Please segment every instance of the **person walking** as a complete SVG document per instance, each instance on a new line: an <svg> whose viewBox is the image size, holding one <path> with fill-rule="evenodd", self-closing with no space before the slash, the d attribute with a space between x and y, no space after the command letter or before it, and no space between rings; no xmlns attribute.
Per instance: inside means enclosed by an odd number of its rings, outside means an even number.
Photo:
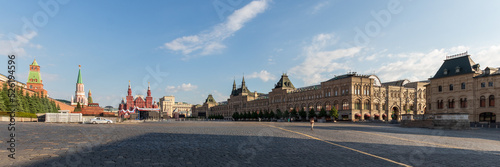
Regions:
<svg viewBox="0 0 500 167"><path fill-rule="evenodd" d="M313 126L314 128L314 118L310 118L311 128L312 131L314 131Z"/></svg>

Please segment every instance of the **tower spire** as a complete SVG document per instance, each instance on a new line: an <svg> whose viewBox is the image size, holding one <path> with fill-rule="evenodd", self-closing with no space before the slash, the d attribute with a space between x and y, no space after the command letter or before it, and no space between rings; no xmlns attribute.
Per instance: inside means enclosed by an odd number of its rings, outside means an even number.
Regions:
<svg viewBox="0 0 500 167"><path fill-rule="evenodd" d="M77 83L84 83L82 82L81 69L81 65L79 65L79 70L78 74Z"/></svg>
<svg viewBox="0 0 500 167"><path fill-rule="evenodd" d="M147 93L147 97L150 97L151 95L150 84L148 81L148 88Z"/></svg>

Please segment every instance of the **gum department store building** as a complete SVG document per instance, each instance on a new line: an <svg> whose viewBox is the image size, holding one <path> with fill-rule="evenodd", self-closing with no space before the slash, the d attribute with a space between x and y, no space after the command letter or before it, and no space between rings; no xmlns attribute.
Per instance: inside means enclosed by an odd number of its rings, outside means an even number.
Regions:
<svg viewBox="0 0 500 167"><path fill-rule="evenodd" d="M237 88L235 82L233 82L232 92L227 102L217 103L214 98L210 95L203 105L193 106L193 116L198 116L200 117L219 114L229 119L234 112L247 112L271 110L276 112L278 108L282 111L290 111L293 109L299 111L303 108L306 112L313 108L318 114L321 108L325 108L328 112L333 106L339 111L339 119L350 120L384 120L401 119L401 114L424 114L426 109L426 93L425 86L429 82L411 82L407 80L401 80L392 82L382 83L376 75L361 75L354 73L348 73L320 83L321 84L296 89L286 74L282 75L280 80L275 85L274 89L267 94L252 92L247 87L243 78L241 87Z"/></svg>

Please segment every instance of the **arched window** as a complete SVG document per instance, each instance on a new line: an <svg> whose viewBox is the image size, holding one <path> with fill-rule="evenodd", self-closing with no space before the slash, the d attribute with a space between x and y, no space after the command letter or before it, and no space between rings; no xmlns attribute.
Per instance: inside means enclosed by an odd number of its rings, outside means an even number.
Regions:
<svg viewBox="0 0 500 167"><path fill-rule="evenodd" d="M467 108L467 98L461 98L460 100L460 104L461 108Z"/></svg>
<svg viewBox="0 0 500 167"><path fill-rule="evenodd" d="M356 100L355 103L354 109L359 110L361 109L361 101L360 100Z"/></svg>
<svg viewBox="0 0 500 167"><path fill-rule="evenodd" d="M489 106L491 107L495 106L495 100L494 95L490 95L489 98Z"/></svg>
<svg viewBox="0 0 500 167"><path fill-rule="evenodd" d="M485 98L486 97L482 96L480 98L480 107L485 107L486 106L485 103Z"/></svg>
<svg viewBox="0 0 500 167"><path fill-rule="evenodd" d="M347 100L344 100L342 103L343 107L341 108L344 110L349 110L349 104Z"/></svg>
<svg viewBox="0 0 500 167"><path fill-rule="evenodd" d="M370 101L365 101L364 104L363 109L368 110L370 110Z"/></svg>
<svg viewBox="0 0 500 167"><path fill-rule="evenodd" d="M438 86L438 91L441 92L442 92L442 86Z"/></svg>
<svg viewBox="0 0 500 167"><path fill-rule="evenodd" d="M448 108L454 108L454 99L449 99L448 102Z"/></svg>

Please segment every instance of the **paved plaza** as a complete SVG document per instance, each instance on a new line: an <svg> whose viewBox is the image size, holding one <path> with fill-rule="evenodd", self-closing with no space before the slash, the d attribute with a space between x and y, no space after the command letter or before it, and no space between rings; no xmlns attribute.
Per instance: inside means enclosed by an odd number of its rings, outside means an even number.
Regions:
<svg viewBox="0 0 500 167"><path fill-rule="evenodd" d="M257 122L164 122L158 123L116 124L106 125L78 124L17 123L16 129L17 137L16 160L7 157L7 147L8 133L7 128L0 128L1 147L0 154L1 166L496 166L500 165L500 129L446 130L437 130L417 128L402 128L396 125L368 123L318 123L312 132L308 123Z"/></svg>

